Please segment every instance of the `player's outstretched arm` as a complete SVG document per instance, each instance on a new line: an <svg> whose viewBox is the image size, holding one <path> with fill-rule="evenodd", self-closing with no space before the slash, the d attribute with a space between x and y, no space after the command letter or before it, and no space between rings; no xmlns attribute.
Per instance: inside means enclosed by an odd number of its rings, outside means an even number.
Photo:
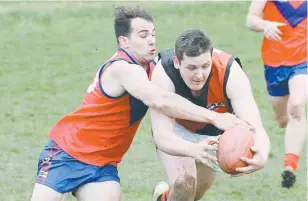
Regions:
<svg viewBox="0 0 308 201"><path fill-rule="evenodd" d="M247 167L242 168L238 169L239 172L248 173L255 171L259 169L263 168L267 161L270 149L270 141L268 136L263 126L258 107L254 99L251 88L248 78L244 72L235 60L231 66L229 78L227 84L227 96L230 98L232 106L236 115L240 118L246 121L251 124L254 128L255 133L254 138L254 144L252 150L255 154L252 159L243 158L243 160L249 164Z"/></svg>
<svg viewBox="0 0 308 201"><path fill-rule="evenodd" d="M176 156L186 156L194 158L198 161L203 162L207 167L213 168L213 164L217 161L216 157L208 153L209 150L213 151L217 151L217 146L211 144L219 142L217 140L207 141L206 140L199 143L193 143L183 139L179 137L174 134L175 124L175 119L170 117L155 109L151 109L151 115L153 138L155 143L158 149L168 154ZM213 162L209 162L210 159Z"/></svg>
<svg viewBox="0 0 308 201"><path fill-rule="evenodd" d="M230 114L225 115L221 115L217 113L196 105L192 103L186 99L174 93L171 93L165 90L148 80L147 75L143 68L137 65L129 64L125 62L115 62L112 67L112 73L115 79L117 79L122 86L132 95L142 101L147 105L152 108L160 111L170 116L181 119L185 119L198 122L204 122L211 123L215 125L224 130L236 124L242 124L247 127L247 124ZM156 68L159 66L156 66L152 76L152 78L156 77L160 77L159 72Z"/></svg>

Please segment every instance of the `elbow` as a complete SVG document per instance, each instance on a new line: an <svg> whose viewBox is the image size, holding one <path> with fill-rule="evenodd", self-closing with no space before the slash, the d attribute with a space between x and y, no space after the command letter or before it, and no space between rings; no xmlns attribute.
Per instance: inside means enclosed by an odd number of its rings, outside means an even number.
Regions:
<svg viewBox="0 0 308 201"><path fill-rule="evenodd" d="M246 21L246 27L251 30L253 30L253 26L251 20L252 22L251 17L252 16L247 16Z"/></svg>
<svg viewBox="0 0 308 201"><path fill-rule="evenodd" d="M161 135L156 132L153 132L153 141L155 145L157 148L157 149L162 150L164 150L164 146L163 148L161 141L162 143L162 139Z"/></svg>
<svg viewBox="0 0 308 201"><path fill-rule="evenodd" d="M144 101L143 100L144 104L145 104L149 107L154 109L162 111L163 110L167 108L168 106L168 102L165 100L166 98L160 96L156 96L156 97L152 95L153 96L149 97Z"/></svg>
<svg viewBox="0 0 308 201"><path fill-rule="evenodd" d="M259 16L255 15L248 15L246 19L246 27L251 30L256 32L260 32L263 31L264 23L264 22Z"/></svg>

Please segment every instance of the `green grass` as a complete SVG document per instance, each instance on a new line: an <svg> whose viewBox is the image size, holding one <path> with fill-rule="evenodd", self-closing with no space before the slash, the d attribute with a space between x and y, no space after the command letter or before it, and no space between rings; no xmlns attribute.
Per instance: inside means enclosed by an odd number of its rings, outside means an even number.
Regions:
<svg viewBox="0 0 308 201"><path fill-rule="evenodd" d="M0 201L19 201L30 200L35 178L38 155L47 141L47 133L59 118L75 109L81 102L86 90L99 66L115 52L116 46L112 23L113 4L104 2L98 3L56 3L52 2L40 3L9 3L1 2L0 7L0 90L2 94L0 100L0 151L1 155L0 172ZM260 51L262 35L249 31L245 26L245 17L248 6L248 2L212 3L208 2L198 3L174 3L173 9L167 8L163 2L145 3L138 4L149 10L154 15L157 32L157 45L160 50L173 46L176 37L184 30L188 28L200 28L206 31L212 39L215 47L231 53L240 57L245 70L250 79L255 97L261 112L264 124L272 142L272 148L270 160L264 169L254 174L240 178L231 179L225 174L219 175L216 182L202 200L237 201L278 201L306 201L307 179L306 153L302 154L297 174L298 180L294 188L287 190L280 188L280 176L283 159L283 139L284 131L278 128L274 120L265 87ZM149 116L142 123L131 148L120 165L119 170L122 183L123 200L130 201L146 201L151 199L152 190L158 181L164 180L164 175L162 167L157 158L151 139Z"/></svg>

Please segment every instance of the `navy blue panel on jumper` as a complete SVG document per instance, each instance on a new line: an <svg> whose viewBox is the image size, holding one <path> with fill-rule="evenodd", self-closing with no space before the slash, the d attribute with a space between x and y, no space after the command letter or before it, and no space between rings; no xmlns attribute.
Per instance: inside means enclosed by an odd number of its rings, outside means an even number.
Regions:
<svg viewBox="0 0 308 201"><path fill-rule="evenodd" d="M131 109L130 114L130 125L134 124L135 123L141 119L143 118L147 111L148 107L141 101L130 95L130 105Z"/></svg>
<svg viewBox="0 0 308 201"><path fill-rule="evenodd" d="M288 2L273 1L273 2L276 6L280 12L288 22L293 28L295 27L304 20L307 16L307 1L305 0L299 7L295 8Z"/></svg>

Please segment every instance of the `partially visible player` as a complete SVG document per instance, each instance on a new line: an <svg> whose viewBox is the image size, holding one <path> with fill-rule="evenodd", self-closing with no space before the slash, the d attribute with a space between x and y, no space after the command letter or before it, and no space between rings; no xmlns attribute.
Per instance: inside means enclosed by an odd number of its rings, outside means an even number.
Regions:
<svg viewBox="0 0 308 201"><path fill-rule="evenodd" d="M252 94L249 81L241 66L239 59L229 54L219 50L213 49L211 41L200 29L192 29L184 32L177 38L174 48L159 53L159 60L153 72L152 81L162 88L166 90L179 95L204 108L221 113L233 112L240 118L246 121L255 128L254 144L251 149L254 153L254 157L250 159L244 157L240 158L249 165L242 168L237 168L238 174L233 176L239 176L257 171L263 167L267 161L270 148L270 141L263 127L258 108ZM153 201L191 201L200 200L204 194L211 186L215 178L216 172L220 171L215 153L209 150L206 154L209 155L207 162L199 163L201 162L195 159L193 149L196 144L210 144L214 141L217 142L217 137L223 132L214 125L184 120L171 117L152 107L151 116L154 141L157 147L160 160L164 167L167 176L168 184L162 182L157 185L153 197Z"/></svg>
<svg viewBox="0 0 308 201"><path fill-rule="evenodd" d="M219 114L193 104L180 96L164 91L148 80L154 67L152 62L156 54L155 28L152 16L146 11L140 8L129 8L121 7L116 9L114 27L116 37L118 44L118 50L114 56L102 65L94 77L93 82L89 87L82 104L75 111L59 120L49 133L50 140L39 157L37 177L31 201L57 201L65 199L65 194L73 192L79 201L120 201L120 179L118 175L117 166L129 148L140 123L149 106L172 116L180 118L203 122L211 122L223 129L239 124L248 125L231 114ZM202 154L213 147L206 144L201 144L194 147L195 155L202 160L206 160L207 156Z"/></svg>
<svg viewBox="0 0 308 201"><path fill-rule="evenodd" d="M307 7L307 0L287 1L277 1L253 0L250 6L247 18L247 24L250 29L257 32L264 32L264 37L262 47L262 58L264 65L264 70L268 93L269 93L276 119L280 128L286 128L285 141L285 153L282 177L282 187L291 188L296 180L295 174L298 164L299 157L305 144L307 133L307 124L305 116L305 106L307 102Z"/></svg>

